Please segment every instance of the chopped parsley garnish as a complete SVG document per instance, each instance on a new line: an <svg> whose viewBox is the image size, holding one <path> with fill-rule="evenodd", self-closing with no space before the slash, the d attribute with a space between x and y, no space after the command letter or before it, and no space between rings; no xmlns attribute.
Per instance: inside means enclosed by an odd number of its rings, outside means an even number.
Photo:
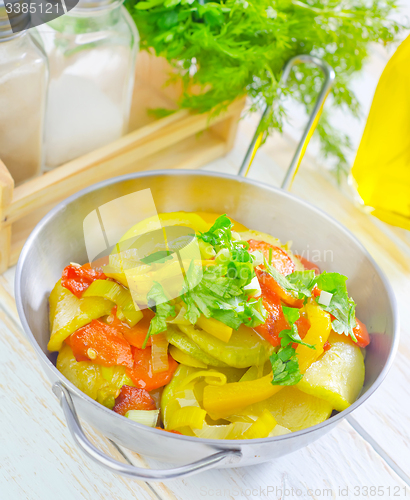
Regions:
<svg viewBox="0 0 410 500"><path fill-rule="evenodd" d="M332 327L335 332L341 334L350 335L355 342L357 341L352 330L356 326L355 311L355 302L348 295L346 284L347 277L338 273L328 273L325 271L316 277L313 270L301 271L297 271L285 276L284 276L265 260L265 271L274 278L277 283L286 291L293 295L295 298L306 299L312 295L312 290L316 284L319 289L332 294L329 306L324 305L319 302L319 298L315 298L321 308L333 315L336 319L332 321Z"/></svg>
<svg viewBox="0 0 410 500"><path fill-rule="evenodd" d="M316 348L309 344L303 342L299 335L296 323L300 316L300 311L296 308L291 308L283 306L283 313L291 328L282 330L279 335L281 339L281 346L278 351L270 356L270 361L272 366L273 378L271 383L274 385L295 385L301 380L303 376L300 372L297 358L296 351L292 344L295 343L314 349Z"/></svg>
<svg viewBox="0 0 410 500"><path fill-rule="evenodd" d="M302 299L303 298L307 298L311 296L311 290L314 285L315 274L313 270L300 271L296 271L286 276L282 275L279 271L265 260L264 262L265 270L284 290L288 292L296 298Z"/></svg>
<svg viewBox="0 0 410 500"><path fill-rule="evenodd" d="M229 266L210 266L204 269L201 281L193 288L188 288L182 296L182 300L185 302L187 311L184 317L194 325L201 313L207 318L212 317L220 321L234 329L238 329L242 323L253 328L265 322L267 313L262 304L262 299L250 299L242 287L248 284L248 278L244 284L234 276L230 277L228 271ZM192 262L187 275L194 272L195 267Z"/></svg>
<svg viewBox="0 0 410 500"><path fill-rule="evenodd" d="M201 314L208 318L212 317L218 320L234 329L238 329L241 324L251 327L255 327L264 323L267 317L267 312L263 306L261 298L250 298L244 287L250 283L255 276L253 263L254 257L246 250L249 246L247 242L235 240L232 236L232 223L226 215L221 215L208 231L200 234L197 238L212 245L216 252L224 250L225 258L223 264L204 267L196 265L192 260L185 276L186 284L180 295L180 299L185 303L186 309L185 318L192 324L196 323ZM147 337L167 329L166 319L175 314L175 307L166 299L164 291L159 283L155 283L147 297L150 303L156 306L156 314L151 323ZM151 256L153 263L168 257L157 252Z"/></svg>
<svg viewBox="0 0 410 500"><path fill-rule="evenodd" d="M332 294L332 297L328 306L321 304L318 305L323 309L333 315L336 319L332 321L332 327L335 332L341 334L350 335L353 341L358 342L353 332L353 329L356 325L355 310L355 302L348 295L346 284L347 277L338 273L328 273L325 271L315 278L315 284L317 284L318 288Z"/></svg>
<svg viewBox="0 0 410 500"><path fill-rule="evenodd" d="M148 305L152 310L155 306L155 315L152 319L145 339L142 347L145 348L147 342L150 335L159 334L167 329L167 325L166 321L168 317L175 315L175 307L169 301L160 283L155 282L147 295Z"/></svg>

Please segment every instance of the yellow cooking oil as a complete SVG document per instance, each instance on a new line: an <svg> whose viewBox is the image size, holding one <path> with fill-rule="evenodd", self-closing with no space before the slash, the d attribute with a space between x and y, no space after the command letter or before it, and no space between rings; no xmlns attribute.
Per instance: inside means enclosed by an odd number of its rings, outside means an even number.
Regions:
<svg viewBox="0 0 410 500"><path fill-rule="evenodd" d="M378 83L366 125L352 170L352 175L358 192L364 204L371 209L373 215L390 224L410 230L410 35L398 48L386 66Z"/></svg>

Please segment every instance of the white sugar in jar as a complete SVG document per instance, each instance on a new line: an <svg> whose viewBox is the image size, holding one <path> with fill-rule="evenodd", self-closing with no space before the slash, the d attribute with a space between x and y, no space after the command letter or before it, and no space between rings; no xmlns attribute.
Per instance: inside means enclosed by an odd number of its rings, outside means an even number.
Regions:
<svg viewBox="0 0 410 500"><path fill-rule="evenodd" d="M107 144L117 139L127 132L134 79L135 62L139 39L135 24L122 4L122 0L99 0L92 2L85 0L80 0L79 4L65 15L39 27L38 31L49 61L50 79L47 103L45 134L45 169L49 170Z"/></svg>
<svg viewBox="0 0 410 500"><path fill-rule="evenodd" d="M0 0L0 159L8 169L17 185L39 174L42 170L44 119L48 74L46 56L31 35L33 30L25 31L30 19L22 14L17 20L21 25L22 30L13 34L5 8L4 3Z"/></svg>

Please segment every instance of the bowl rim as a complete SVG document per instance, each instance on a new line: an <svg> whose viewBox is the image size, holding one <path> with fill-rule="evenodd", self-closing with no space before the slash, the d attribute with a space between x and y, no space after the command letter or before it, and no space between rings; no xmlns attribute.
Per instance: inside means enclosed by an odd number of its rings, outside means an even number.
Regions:
<svg viewBox="0 0 410 500"><path fill-rule="evenodd" d="M298 437L334 426L345 418L368 399L376 390L381 385L392 365L397 351L400 338L398 306L392 287L383 272L364 246L346 227L324 211L301 198L280 188L265 184L260 181L219 172L199 170L170 170L160 169L127 174L107 179L91 185L77 192L60 202L47 213L37 224L28 237L21 251L16 268L15 283L15 298L18 312L25 334L41 360L46 363L67 388L79 398L93 405L99 411L107 412L107 416L118 420L119 426L126 418L105 407L82 392L61 373L45 354L34 337L26 319L21 298L22 292L20 284L23 265L29 254L31 248L42 228L58 213L65 207L83 196L108 186L122 182L146 177L175 176L213 177L253 185L289 199L293 202L298 203L309 210L326 219L338 228L340 232L355 242L356 246L371 263L381 280L386 291L392 313L392 345L385 364L373 384L351 405L346 409L313 426L297 431L278 436L254 439L226 440L203 438L193 436L179 435L143 425L128 419L128 423L142 430L172 439L185 441L222 448L237 448L247 444L265 444L299 438Z"/></svg>

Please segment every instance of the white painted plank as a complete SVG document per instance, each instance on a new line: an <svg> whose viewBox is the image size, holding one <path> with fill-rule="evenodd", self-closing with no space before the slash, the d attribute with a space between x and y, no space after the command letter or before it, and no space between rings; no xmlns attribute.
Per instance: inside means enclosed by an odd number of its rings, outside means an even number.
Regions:
<svg viewBox="0 0 410 500"><path fill-rule="evenodd" d="M309 500L313 498L342 498L341 490L348 491L347 498L365 498L366 487L380 487L384 489L386 498L390 498L387 492L389 487L391 492L397 491L402 498L410 495L410 490L392 470L354 430L346 423L342 423L330 433L306 448L271 462L243 468L231 469L211 470L183 480L173 480L166 483L177 499L222 498L244 498L249 499L260 498L285 499L297 498ZM161 467L159 462L145 458L145 463L152 467ZM141 457L134 458L132 453L128 452L129 458L141 467Z"/></svg>
<svg viewBox="0 0 410 500"><path fill-rule="evenodd" d="M81 452L76 448L63 420L63 416L57 400L51 391L50 384L41 371L33 350L4 311L0 311L0 483L1 498L8 499L52 500L95 499L136 499L147 500L157 497L144 482L131 481L109 473L82 456ZM105 438L101 439L97 434L86 427L97 446L120 459L120 455Z"/></svg>

